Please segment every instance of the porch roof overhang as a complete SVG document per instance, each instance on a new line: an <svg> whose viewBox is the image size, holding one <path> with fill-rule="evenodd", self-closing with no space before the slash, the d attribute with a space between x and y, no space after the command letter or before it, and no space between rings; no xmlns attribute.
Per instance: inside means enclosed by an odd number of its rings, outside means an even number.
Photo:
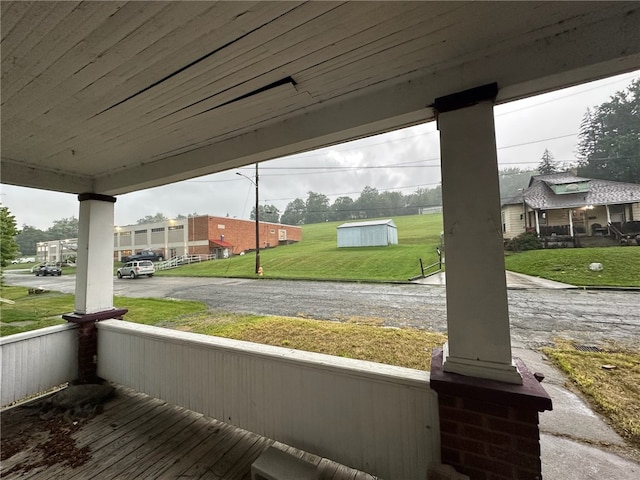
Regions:
<svg viewBox="0 0 640 480"><path fill-rule="evenodd" d="M437 97L497 81L500 103L636 69L640 61L640 4L634 2L109 2L2 2L2 183L73 193L90 192L115 195L204 175L399 128L434 119L432 104Z"/></svg>
<svg viewBox="0 0 640 480"><path fill-rule="evenodd" d="M218 248L222 247L223 248L232 248L233 244L230 243L225 241L219 240L210 240L209 242L209 246L213 248Z"/></svg>

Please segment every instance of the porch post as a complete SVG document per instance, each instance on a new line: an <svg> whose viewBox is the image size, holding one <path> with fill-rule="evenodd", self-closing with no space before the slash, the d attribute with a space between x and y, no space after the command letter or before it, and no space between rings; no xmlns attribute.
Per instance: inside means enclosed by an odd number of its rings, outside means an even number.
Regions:
<svg viewBox="0 0 640 480"><path fill-rule="evenodd" d="M520 360L512 360L506 281L501 227L497 161L494 126L493 105L498 87L493 84L437 99L434 105L441 137L441 150L444 238L447 255L446 278L448 342L443 351L436 350L431 359L430 386L438 395L441 461L455 470L442 475L436 474L441 465L433 464L430 478L446 480L456 478L487 479L541 478L538 412L551 409L551 400L536 378Z"/></svg>
<svg viewBox="0 0 640 480"><path fill-rule="evenodd" d="M113 308L113 234L115 197L88 193L77 196L80 203L79 214L78 252L77 263L75 313L84 314L108 310Z"/></svg>
<svg viewBox="0 0 640 480"><path fill-rule="evenodd" d="M535 220L536 232L538 235L538 236L540 235L540 231L539 214L539 210L537 209L534 210L535 216Z"/></svg>
<svg viewBox="0 0 640 480"><path fill-rule="evenodd" d="M124 309L114 309L113 304L113 234L115 197L89 193L85 193L78 196L80 204L76 280L75 311L71 314L62 315L65 320L78 324L78 376L77 383L95 383L98 379L96 374L97 354L97 330L94 324L100 320L110 318L121 318L128 311Z"/></svg>
<svg viewBox="0 0 640 480"><path fill-rule="evenodd" d="M574 210L570 209L568 211L569 218L570 234L571 237L574 237L574 230L572 217L573 215L573 211Z"/></svg>
<svg viewBox="0 0 640 480"><path fill-rule="evenodd" d="M459 96L470 94L466 92L437 99L435 105L441 141L441 149L444 237L447 254L446 278L448 336L449 340L444 352L444 371L517 384L522 384L522 379L512 360L503 243L501 230L499 185L493 111L493 101L498 91L494 84L469 91L478 96L469 104L459 104Z"/></svg>
<svg viewBox="0 0 640 480"><path fill-rule="evenodd" d="M605 205L607 217L607 222L609 226L611 223L611 217L609 205Z"/></svg>

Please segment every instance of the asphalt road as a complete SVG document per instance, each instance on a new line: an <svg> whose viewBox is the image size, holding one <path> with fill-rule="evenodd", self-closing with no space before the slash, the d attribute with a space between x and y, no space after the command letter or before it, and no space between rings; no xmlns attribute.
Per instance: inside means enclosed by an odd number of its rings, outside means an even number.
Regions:
<svg viewBox="0 0 640 480"><path fill-rule="evenodd" d="M358 318L391 327L410 327L446 333L446 296L444 287L412 284L375 284L239 279L153 277L134 280L114 278L114 293L121 296L188 299L205 302L213 311L238 312L273 315L295 316L335 321L343 321ZM513 346L533 349L548 344L556 337L569 339L582 344L600 344L609 341L640 347L640 291L579 290L508 290ZM5 283L75 293L75 276L43 277L5 272Z"/></svg>

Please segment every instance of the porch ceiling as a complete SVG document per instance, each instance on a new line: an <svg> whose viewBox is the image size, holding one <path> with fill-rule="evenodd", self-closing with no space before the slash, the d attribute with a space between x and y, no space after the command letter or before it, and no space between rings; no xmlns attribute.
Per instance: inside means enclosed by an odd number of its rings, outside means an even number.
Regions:
<svg viewBox="0 0 640 480"><path fill-rule="evenodd" d="M497 81L502 102L634 69L640 64L640 5L636 2L300 2L1 2L2 50L2 183L77 193L88 192L119 194L207 174L433 119L433 111L428 107L436 97Z"/></svg>

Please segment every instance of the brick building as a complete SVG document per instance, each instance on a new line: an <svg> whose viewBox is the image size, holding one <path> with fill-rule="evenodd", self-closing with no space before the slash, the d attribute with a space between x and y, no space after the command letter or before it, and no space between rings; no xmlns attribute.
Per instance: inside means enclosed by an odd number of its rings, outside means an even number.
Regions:
<svg viewBox="0 0 640 480"><path fill-rule="evenodd" d="M161 222L114 227L114 260L119 261L124 257L147 250L151 250L159 254L165 259L185 255L204 255L215 254L219 258L224 258L244 252L255 250L256 243L255 236L256 232L254 221L204 215L179 219L172 219ZM302 240L302 227L263 222L259 222L260 249L297 242ZM60 262L61 251L63 259L75 254L77 239L63 239L37 243L37 262Z"/></svg>
<svg viewBox="0 0 640 480"><path fill-rule="evenodd" d="M215 253L221 256L226 248L232 254L238 254L245 251L255 250L256 242L256 233L255 222L225 217L205 216L189 217L188 222L188 242L190 254L208 254ZM259 222L260 249L302 241L302 232L301 227L273 223Z"/></svg>

